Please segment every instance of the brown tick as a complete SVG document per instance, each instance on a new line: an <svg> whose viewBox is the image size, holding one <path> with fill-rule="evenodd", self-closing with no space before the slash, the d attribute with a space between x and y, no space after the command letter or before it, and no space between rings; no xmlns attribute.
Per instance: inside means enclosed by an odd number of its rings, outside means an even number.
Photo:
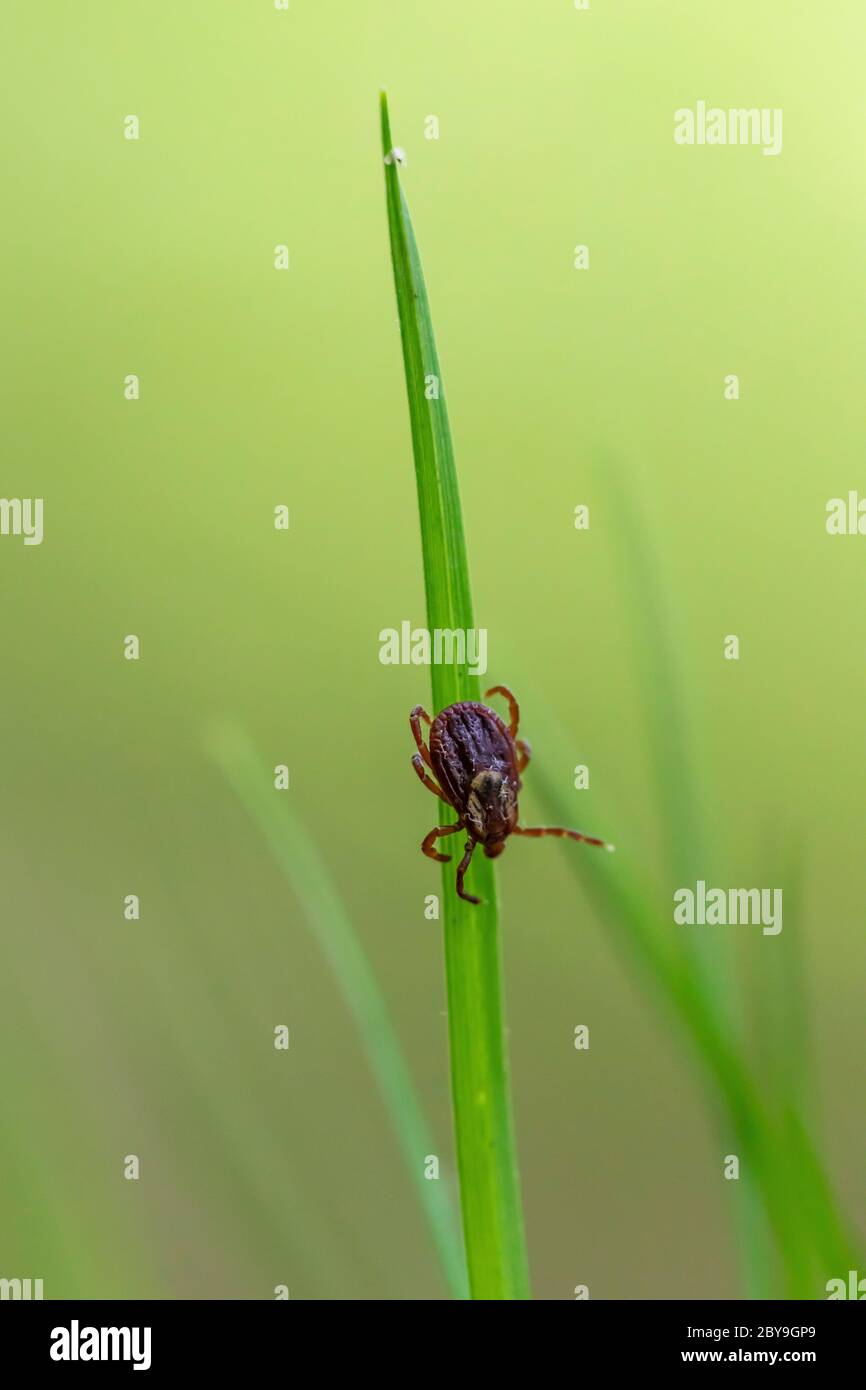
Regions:
<svg viewBox="0 0 866 1390"><path fill-rule="evenodd" d="M420 846L425 855L440 862L449 862L452 856L440 853L435 847L436 840L464 829L469 833L457 871L456 884L458 896L475 905L482 901L464 891L464 878L476 845L481 844L487 857L495 858L503 852L506 838L512 833L529 837L562 836L612 850L603 840L561 827L523 827L518 824L518 793L522 786L520 775L529 762L531 751L527 741L518 738L519 708L514 695L505 686L496 686L485 692L484 699L498 693L508 701L510 713L509 728L494 710L479 702L462 701L445 708L433 721L420 704L410 713L410 726L419 750L411 760L419 778L432 793L452 806L459 818L454 824L433 827ZM429 748L424 741L420 720L430 725Z"/></svg>

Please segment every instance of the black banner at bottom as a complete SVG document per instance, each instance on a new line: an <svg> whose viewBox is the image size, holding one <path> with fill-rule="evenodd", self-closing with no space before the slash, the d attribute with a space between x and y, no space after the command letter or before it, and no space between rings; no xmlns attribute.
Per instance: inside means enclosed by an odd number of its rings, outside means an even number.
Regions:
<svg viewBox="0 0 866 1390"><path fill-rule="evenodd" d="M364 1303L364 1340L353 1335L351 1305L292 1302L22 1302L0 1304L0 1326L5 1364L25 1373L98 1376L101 1369L158 1377L191 1370L201 1377L264 1372L266 1368L300 1369L298 1354L312 1353L321 1369L340 1361L340 1349L358 1370L374 1344L379 1365L388 1347L398 1353L407 1333L423 1348L423 1369L428 1373L440 1357L444 1373L454 1368L453 1347L441 1334L469 1331L484 1335L484 1360L496 1359L497 1346L508 1346L510 1358L521 1323L508 1322L502 1338L492 1337L497 1321L463 1322L467 1309L455 1311L456 1323L443 1323L444 1305L436 1304L435 1326L427 1313L416 1331L407 1303L397 1322L378 1324L371 1303ZM732 1302L573 1302L567 1319L544 1326L546 1355L559 1330L569 1339L572 1359L603 1369L667 1370L675 1366L804 1365L825 1372L858 1363L865 1326L859 1311L842 1301ZM534 1334L539 1327L528 1313L523 1331Z"/></svg>

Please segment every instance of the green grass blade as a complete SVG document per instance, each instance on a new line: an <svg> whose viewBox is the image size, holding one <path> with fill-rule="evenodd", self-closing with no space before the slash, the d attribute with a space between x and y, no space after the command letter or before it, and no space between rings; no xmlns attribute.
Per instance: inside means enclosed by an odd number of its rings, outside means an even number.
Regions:
<svg viewBox="0 0 866 1390"><path fill-rule="evenodd" d="M362 1037L366 1054L383 1098L436 1247L449 1289L455 1298L466 1298L468 1293L465 1266L457 1221L445 1183L428 1181L424 1176L424 1158L437 1149L416 1093L405 1057L371 966L328 869L316 845L292 809L288 798L274 793L269 772L242 730L229 723L213 726L206 737L207 750L262 833L276 861L302 905L308 921Z"/></svg>
<svg viewBox="0 0 866 1390"><path fill-rule="evenodd" d="M716 1098L722 1101L735 1151L744 1157L761 1200L784 1267L784 1297L819 1298L829 1271L856 1267L856 1244L837 1208L831 1186L809 1134L799 1118L769 1095L743 1053L741 1041L720 1019L705 980L688 955L672 948L659 926L656 894L628 859L627 846L621 846L615 867L604 856L568 855L568 863L615 934L648 975L660 1001L691 1042ZM551 819L566 824L572 807L564 793L551 782L543 767L538 767L535 780ZM552 762L567 766L569 742L557 734L555 718L549 711L545 723L547 740L560 750Z"/></svg>
<svg viewBox="0 0 866 1390"><path fill-rule="evenodd" d="M646 724L646 746L649 752L672 885L686 884L698 876L709 877L718 852L719 832L708 836L699 778L694 758L693 713L687 698L680 658L682 646L673 605L661 576L660 559L652 545L653 526L640 502L634 479L627 485L619 464L609 458L604 473L610 508L620 521L613 535L618 546L634 636L631 646L636 656L636 673L643 693L641 712ZM725 937L699 936L679 942L679 950L688 954L691 969L701 976L706 1000L727 1026L742 1028L741 1004L733 971L732 953Z"/></svg>
<svg viewBox="0 0 866 1390"><path fill-rule="evenodd" d="M687 988L697 1001L707 1028L716 1014L715 1029L732 1038L744 1074L750 1074L756 1109L753 1128L761 1133L767 1179L774 1189L763 1193L767 1213L776 1205L778 1221L789 1221L785 1239L777 1229L780 1249L795 1260L786 1270L788 1288L814 1287L815 1271L809 1271L810 1260L817 1257L819 1270L827 1261L837 1265L853 1247L805 1123L799 1123L802 1085L808 1073L805 1037L805 991L797 967L797 931L786 922L785 947L760 957L767 976L759 988L759 1008L772 1074L749 1058L750 1042L744 1028L746 1010L728 937L699 936L680 943ZM717 863L724 830L717 826L713 837L706 837L700 793L701 778L692 753L689 712L674 633L674 615L659 577L659 563L647 538L652 532L634 503L634 486L626 487L620 469L610 462L605 472L613 506L620 518L624 568L629 582L631 612L642 615L634 640L642 671L649 747L653 756L662 819L669 837L669 866L673 882L685 883L698 874L709 879ZM801 858L788 852L784 869L791 869ZM781 869L771 881L790 881L790 875ZM786 901L797 901L790 887L785 892ZM783 1189L787 1195L784 1204L775 1200Z"/></svg>
<svg viewBox="0 0 866 1390"><path fill-rule="evenodd" d="M497 898L492 864L478 853L470 870L471 889L484 900L478 908L456 898L452 864L443 873L443 910L453 1106L464 1232L472 1297L490 1299L529 1297L528 1272L504 1037L502 982ZM395 160L386 161L393 147L385 93L381 96L381 120L390 243L403 350L419 505L428 628L468 630L474 626L462 517L444 393L421 264ZM432 665L432 698L436 712L456 701L479 698L478 681L462 663ZM438 380L438 399L427 399L424 383L432 376ZM440 804L440 822L451 821L454 812Z"/></svg>

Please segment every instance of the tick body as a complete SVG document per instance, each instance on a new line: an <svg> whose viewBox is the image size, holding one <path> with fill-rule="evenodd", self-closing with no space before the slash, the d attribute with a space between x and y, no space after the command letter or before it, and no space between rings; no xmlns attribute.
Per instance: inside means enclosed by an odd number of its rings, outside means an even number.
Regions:
<svg viewBox="0 0 866 1390"><path fill-rule="evenodd" d="M458 817L456 823L433 827L421 844L424 855L444 863L452 857L436 850L436 840L466 830L468 838L457 872L457 894L474 905L481 901L464 890L464 878L475 849L480 843L486 856L493 859L503 852L508 835L566 837L611 850L603 841L574 830L557 827L523 827L519 825L518 796L522 784L520 775L529 762L531 751L526 741L518 738L519 710L515 697L505 686L496 686L485 692L484 699L499 693L509 704L509 725L490 707L480 702L459 702L448 707L432 719L419 704L410 714L410 726L419 751L411 759L418 777L431 792L452 806ZM421 723L430 725L429 746L425 744Z"/></svg>

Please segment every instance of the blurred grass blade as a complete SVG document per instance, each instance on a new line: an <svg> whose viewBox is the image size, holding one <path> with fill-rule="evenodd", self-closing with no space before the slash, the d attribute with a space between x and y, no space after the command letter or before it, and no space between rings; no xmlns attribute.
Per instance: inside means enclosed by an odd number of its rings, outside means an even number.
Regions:
<svg viewBox="0 0 866 1390"><path fill-rule="evenodd" d="M500 938L493 865L479 852L470 869L471 888L484 901L477 908L456 898L453 863L443 870L443 910L453 1107L465 1242L472 1297L488 1299L528 1298L528 1272L504 1038ZM381 97L381 122L390 245L402 341L419 506L428 628L471 630L474 624L462 517L446 407L423 274L393 149L387 102L384 92ZM478 679L462 664L431 666L434 713L459 700L479 699ZM437 380L437 399L428 399L425 388L432 376ZM440 822L450 820L454 813L440 802Z"/></svg>
<svg viewBox="0 0 866 1390"><path fill-rule="evenodd" d="M613 535L621 555L620 569L626 584L637 671L642 691L641 712L646 725L646 744L654 771L653 784L659 803L659 821L664 834L667 861L673 883L680 886L700 877L711 880L718 855L719 833L707 836L703 802L693 754L692 713L681 674L680 655L683 645L676 632L674 613L651 540L655 530L637 499L635 480L626 485L618 462L608 458L604 476L612 511L619 519ZM688 954L693 972L700 975L706 1004L718 1012L720 1024L743 1030L743 1016L728 937L704 934L678 942L679 952Z"/></svg>
<svg viewBox="0 0 866 1390"><path fill-rule="evenodd" d="M786 1235L775 1232L797 1264L787 1270L788 1287L813 1289L821 1270L850 1256L852 1246L806 1125L798 1122L801 1089L806 1078L805 992L797 975L797 930L789 925L787 903L796 901L787 874L781 870L764 881L786 882L786 940L760 956L766 977L761 986L759 1015L776 1072L768 1075L766 1063L758 1064L750 1054L753 1045L745 1026L747 1010L729 935L700 933L681 939L678 953L684 960L685 984L703 1021L703 1032L728 1041L740 1067L742 1083L748 1082L755 1111L751 1124L765 1151L766 1175L774 1190L762 1192L768 1216L782 1190L788 1192L786 1203L778 1205L778 1220L789 1223ZM682 644L674 638L672 613L649 538L655 529L646 523L634 503L635 486L625 487L619 467L610 462L605 476L621 526L617 533L630 589L629 611L642 615L634 636L647 695L643 702L662 820L669 834L669 869L677 885L698 877L712 881L726 859L721 828L709 839L704 832L698 773L691 750L689 704L678 661ZM788 851L785 868L801 861ZM773 861L773 854L764 857L763 873ZM784 1005L773 1012L773 1001Z"/></svg>
<svg viewBox="0 0 866 1390"><path fill-rule="evenodd" d="M639 672L644 696L641 708L647 731L646 745L651 760L668 865L674 883L686 883L698 877L711 878L713 857L708 853L704 811L692 753L691 715L680 670L680 644L677 640L674 615L650 538L655 532L637 502L634 477L626 487L619 464L609 458L604 476L612 511L620 521L614 533L621 554L620 573L625 577ZM770 1296L774 1274L767 1218L754 1176L747 1167L731 1204L745 1289L749 1297ZM742 1026L727 940L699 938L687 943L691 969L699 975L707 1002L729 1026ZM686 949L686 942L681 940L678 951Z"/></svg>
<svg viewBox="0 0 866 1390"><path fill-rule="evenodd" d="M633 639L629 645L636 658L644 695L640 711L646 723L646 746L651 760L668 860L674 873L685 880L706 863L707 837L699 785L694 773L692 715L679 674L681 648L674 630L674 617L650 537L654 529L637 499L635 479L623 480L621 467L615 459L607 458L603 475L610 513L618 519L611 536L620 553L620 573L625 581Z"/></svg>
<svg viewBox="0 0 866 1390"><path fill-rule="evenodd" d="M424 1158L437 1149L419 1102L403 1052L370 964L320 852L291 807L288 797L275 795L269 771L242 730L231 724L219 724L207 731L207 749L259 829L304 909L307 920L327 960L345 1002L354 1017L434 1241L450 1291L455 1298L467 1298L468 1288L458 1225L445 1183L428 1181L424 1176Z"/></svg>
<svg viewBox="0 0 866 1390"><path fill-rule="evenodd" d="M655 987L660 1001L690 1040L716 1098L722 1101L733 1151L746 1159L784 1265L785 1297L813 1298L822 1296L823 1284L836 1270L856 1267L856 1244L839 1213L826 1174L806 1128L799 1119L767 1091L747 1059L735 1029L721 1019L707 978L687 952L675 948L661 928L657 908L658 894L629 861L627 841L621 844L615 867L605 856L568 855L568 863L617 937L638 961ZM534 777L551 819L567 823L572 807L564 792L552 783L541 764ZM549 710L544 721L548 743L555 747L552 765L569 766L570 745ZM763 1270L755 1269L755 1282L763 1278ZM593 822L606 823L596 811Z"/></svg>

